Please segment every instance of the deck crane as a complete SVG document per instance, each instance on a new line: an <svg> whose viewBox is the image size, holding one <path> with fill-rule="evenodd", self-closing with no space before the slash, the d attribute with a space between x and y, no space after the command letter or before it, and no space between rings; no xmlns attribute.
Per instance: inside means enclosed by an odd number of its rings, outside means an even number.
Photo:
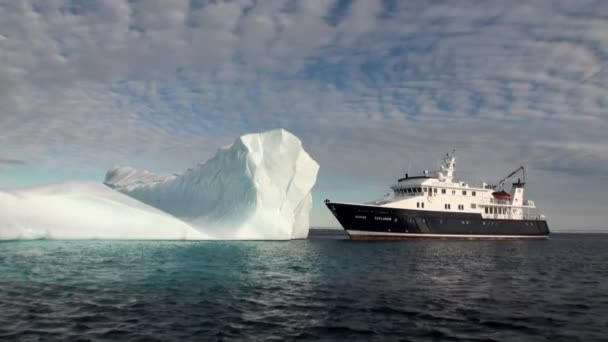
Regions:
<svg viewBox="0 0 608 342"><path fill-rule="evenodd" d="M516 174L520 171L522 172L523 180L521 183L521 179L518 179L517 185L522 187L525 183L525 170L524 166L520 166L520 167L502 179L498 182L499 186L499 191L496 191L492 193L493 197L497 198L496 199L508 201L511 200L511 194L507 193L504 189L504 182Z"/></svg>

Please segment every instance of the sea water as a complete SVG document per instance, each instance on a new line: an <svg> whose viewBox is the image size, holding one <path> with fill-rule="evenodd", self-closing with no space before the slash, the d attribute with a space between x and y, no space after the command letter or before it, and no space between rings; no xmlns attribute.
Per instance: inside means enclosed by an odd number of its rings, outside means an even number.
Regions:
<svg viewBox="0 0 608 342"><path fill-rule="evenodd" d="M314 234L307 240L284 242L52 241L0 242L0 340L55 340L59 339L110 340L366 340L518 340L587 341L608 339L608 235L555 234L547 241L444 241L354 242L341 239L339 235Z"/></svg>

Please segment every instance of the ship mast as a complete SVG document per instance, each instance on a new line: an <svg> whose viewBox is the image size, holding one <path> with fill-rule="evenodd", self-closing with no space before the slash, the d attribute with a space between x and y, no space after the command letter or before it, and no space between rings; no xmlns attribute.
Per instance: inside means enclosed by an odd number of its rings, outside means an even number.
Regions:
<svg viewBox="0 0 608 342"><path fill-rule="evenodd" d="M452 182L454 177L455 167L455 150L451 150L453 151L451 153L447 153L445 158L444 159L444 164L440 166L440 170L438 174L440 180L444 181L445 182Z"/></svg>

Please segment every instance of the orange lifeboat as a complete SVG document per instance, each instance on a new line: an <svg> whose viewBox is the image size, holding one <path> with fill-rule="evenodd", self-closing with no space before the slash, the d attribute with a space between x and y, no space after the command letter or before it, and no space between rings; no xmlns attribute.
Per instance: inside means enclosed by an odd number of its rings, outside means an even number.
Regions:
<svg viewBox="0 0 608 342"><path fill-rule="evenodd" d="M508 201L511 200L512 196L508 193L503 190L498 192L493 192L492 194L495 199Z"/></svg>

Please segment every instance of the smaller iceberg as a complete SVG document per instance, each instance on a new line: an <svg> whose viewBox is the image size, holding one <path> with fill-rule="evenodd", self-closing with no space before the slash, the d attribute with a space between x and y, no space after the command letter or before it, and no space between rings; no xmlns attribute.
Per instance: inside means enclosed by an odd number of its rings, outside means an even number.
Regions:
<svg viewBox="0 0 608 342"><path fill-rule="evenodd" d="M13 191L0 191L0 240L39 239L110 239L133 240L192 240L209 239L207 235L176 218L161 211L98 183L79 183L73 182Z"/></svg>

